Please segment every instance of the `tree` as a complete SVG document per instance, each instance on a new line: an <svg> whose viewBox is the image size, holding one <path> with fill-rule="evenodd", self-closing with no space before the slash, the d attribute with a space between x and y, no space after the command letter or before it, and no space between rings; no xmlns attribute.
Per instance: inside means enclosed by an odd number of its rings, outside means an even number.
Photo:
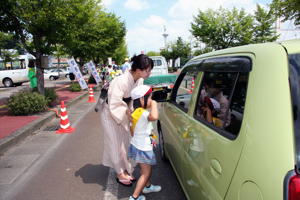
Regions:
<svg viewBox="0 0 300 200"><path fill-rule="evenodd" d="M190 31L195 38L210 47L216 50L237 46L241 45L250 44L253 30L253 26L252 25L253 21L253 17L248 14L247 16L243 8L240 12L234 7L231 13L228 9L220 8L216 11L209 9L205 12L200 11L196 18L194 15L194 23L191 23L191 29Z"/></svg>
<svg viewBox="0 0 300 200"><path fill-rule="evenodd" d="M273 0L271 5L270 6L275 9L276 12L275 12L278 17L283 17L282 20L284 22L288 20L295 20L294 23L295 26L299 26L300 24L300 1L298 0Z"/></svg>
<svg viewBox="0 0 300 200"><path fill-rule="evenodd" d="M151 56L160 56L160 53L158 52L150 51L145 54L150 57Z"/></svg>
<svg viewBox="0 0 300 200"><path fill-rule="evenodd" d="M178 57L187 58L190 54L191 52L190 43L183 41L181 37L178 37L178 39L176 41L168 43L166 49L162 50L160 54L166 58L166 60L174 59L172 60L175 61ZM174 67L174 62L172 64Z"/></svg>
<svg viewBox="0 0 300 200"><path fill-rule="evenodd" d="M0 2L0 31L9 32L14 35L15 39L20 40L22 45L28 52L36 57L36 68L38 87L38 92L44 95L44 90L43 75L41 65L41 59L42 55L50 55L54 50L54 44L57 44L63 41L65 36L67 36L74 28L84 24L87 19L87 13L99 2L95 0L73 0L63 1L41 0L30 1L24 0L6 0Z"/></svg>
<svg viewBox="0 0 300 200"><path fill-rule="evenodd" d="M264 10L261 6L257 4L257 9L254 16L256 21L255 22L253 36L253 43L258 43L271 42L276 40L281 36L279 35L275 36L276 31L274 30L273 25L276 20L276 16L274 14L274 9L272 8L268 11Z"/></svg>
<svg viewBox="0 0 300 200"><path fill-rule="evenodd" d="M81 69L85 61L86 62L92 60L96 63L99 63L101 59L105 63L108 59L108 57L113 57L116 50L122 43L126 33L125 23L120 21L120 18L116 17L116 15L111 13L106 13L102 11L100 6L97 6L88 12L92 15L87 22L82 27L74 29L72 33L66 37L66 39L63 44L66 47L68 54L72 55L77 61ZM69 42L71 39L72 43Z"/></svg>
<svg viewBox="0 0 300 200"><path fill-rule="evenodd" d="M127 48L127 45L124 37L122 40L122 43L120 45L115 51L112 57L112 61L113 60L117 63L115 64L122 65L124 62L126 57L128 57L129 52Z"/></svg>

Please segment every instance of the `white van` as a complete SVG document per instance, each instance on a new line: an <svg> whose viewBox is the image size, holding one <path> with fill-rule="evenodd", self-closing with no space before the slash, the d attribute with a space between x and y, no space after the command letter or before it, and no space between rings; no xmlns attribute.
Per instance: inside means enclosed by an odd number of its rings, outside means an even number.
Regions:
<svg viewBox="0 0 300 200"><path fill-rule="evenodd" d="M28 72L28 68L29 60L35 60L34 56L30 54L25 54L27 55L19 55L18 59L15 60L11 62L4 62L1 58L0 61L0 83L4 85L6 87L18 86L22 85L22 83L30 81L29 80L28 76L27 78Z"/></svg>

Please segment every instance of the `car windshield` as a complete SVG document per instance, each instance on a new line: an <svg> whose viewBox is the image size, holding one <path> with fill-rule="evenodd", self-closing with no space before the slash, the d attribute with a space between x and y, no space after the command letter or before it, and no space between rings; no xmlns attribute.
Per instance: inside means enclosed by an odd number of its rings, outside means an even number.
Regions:
<svg viewBox="0 0 300 200"><path fill-rule="evenodd" d="M296 158L296 168L298 173L300 173L300 52L299 54L295 54L289 55L289 59L290 79L290 83L292 102L293 108L294 126L295 138Z"/></svg>

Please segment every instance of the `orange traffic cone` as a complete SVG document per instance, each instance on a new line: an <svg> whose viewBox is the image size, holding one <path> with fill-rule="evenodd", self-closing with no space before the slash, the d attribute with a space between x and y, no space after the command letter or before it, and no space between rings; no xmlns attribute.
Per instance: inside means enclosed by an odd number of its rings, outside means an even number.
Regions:
<svg viewBox="0 0 300 200"><path fill-rule="evenodd" d="M97 102L94 100L93 91L92 86L91 88L90 86L89 95L89 101L86 102Z"/></svg>
<svg viewBox="0 0 300 200"><path fill-rule="evenodd" d="M107 83L105 78L104 81L104 85Z"/></svg>
<svg viewBox="0 0 300 200"><path fill-rule="evenodd" d="M192 78L191 87L190 94L194 93L193 92L194 86L194 78Z"/></svg>
<svg viewBox="0 0 300 200"><path fill-rule="evenodd" d="M65 106L65 104L63 100L61 103L61 117L60 128L56 133L56 134L63 133L72 133L75 129L76 128L71 128L70 125L67 113Z"/></svg>

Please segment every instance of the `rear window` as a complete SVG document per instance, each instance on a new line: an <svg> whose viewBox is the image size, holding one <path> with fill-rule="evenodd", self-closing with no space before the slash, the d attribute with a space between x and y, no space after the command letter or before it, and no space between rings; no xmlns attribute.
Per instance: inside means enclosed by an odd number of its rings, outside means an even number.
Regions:
<svg viewBox="0 0 300 200"><path fill-rule="evenodd" d="M153 60L154 64L154 66L161 66L162 65L162 61L160 60Z"/></svg>
<svg viewBox="0 0 300 200"><path fill-rule="evenodd" d="M300 54L291 54L293 55L289 55L289 59L290 79L290 84L292 101L293 109L294 124L295 140L296 154L297 172L300 173Z"/></svg>

